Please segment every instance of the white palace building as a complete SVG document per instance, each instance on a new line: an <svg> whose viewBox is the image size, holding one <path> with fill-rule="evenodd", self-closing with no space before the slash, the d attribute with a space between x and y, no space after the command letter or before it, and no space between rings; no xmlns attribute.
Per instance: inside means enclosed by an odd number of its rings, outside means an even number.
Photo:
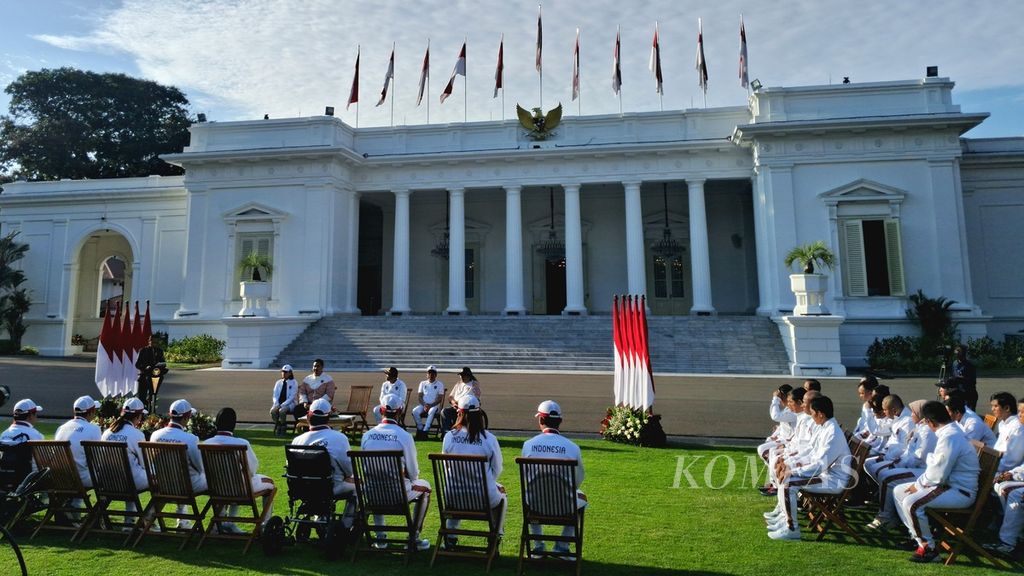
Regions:
<svg viewBox="0 0 1024 576"><path fill-rule="evenodd" d="M228 340L224 365L267 366L285 346L321 317L348 315L441 316L562 315L610 315L614 294L646 294L651 316L758 316L775 319L794 366L801 329L786 325L796 303L783 258L793 246L823 240L839 258L824 299L837 337L801 346L833 353L833 367L865 365L865 348L877 337L916 333L905 314L909 293L952 299L961 338L989 335L998 340L1024 326L1024 138L966 140L960 136L986 119L987 113L964 113L953 101L953 81L931 76L922 80L758 89L747 106L565 118L549 139L534 142L516 120L356 129L330 116L193 124L189 147L163 159L186 169L183 177L12 183L0 195L0 226L31 246L23 264L33 299L25 341L47 355L70 355L72 335L98 336L103 304L112 298L151 301L154 326L176 337L203 332ZM267 301L241 301L239 259L252 250L271 256L274 268Z"/></svg>

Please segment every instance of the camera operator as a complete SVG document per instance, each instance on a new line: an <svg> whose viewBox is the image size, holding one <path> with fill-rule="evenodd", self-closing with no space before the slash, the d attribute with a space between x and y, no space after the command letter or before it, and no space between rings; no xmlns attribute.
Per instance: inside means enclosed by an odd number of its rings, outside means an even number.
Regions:
<svg viewBox="0 0 1024 576"><path fill-rule="evenodd" d="M976 377L976 370L974 364L967 359L967 347L959 343L953 350L955 358L951 368L953 376L961 378L960 388L964 394L964 398L966 403L972 410L976 410L977 406L978 397Z"/></svg>

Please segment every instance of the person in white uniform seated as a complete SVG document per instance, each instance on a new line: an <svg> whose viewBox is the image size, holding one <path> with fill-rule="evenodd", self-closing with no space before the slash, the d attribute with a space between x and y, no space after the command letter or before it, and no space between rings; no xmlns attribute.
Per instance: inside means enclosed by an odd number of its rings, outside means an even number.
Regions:
<svg viewBox="0 0 1024 576"><path fill-rule="evenodd" d="M1024 463L1011 469L996 475L993 489L998 497L1003 510L1003 518L999 532L999 538L997 542L984 544L985 548L1004 555L1011 556L1016 549L1022 527L1024 527ZM1024 398L1018 402L1018 420L1024 425Z"/></svg>
<svg viewBox="0 0 1024 576"><path fill-rule="evenodd" d="M204 441L203 444L242 446L246 446L246 457L252 490L254 495L262 499L263 514L260 522L266 522L270 517L273 511L273 502L276 495L277 489L272 479L262 474L258 474L259 462L249 442L234 435L237 419L236 413L230 406L222 409L216 414L215 423L217 430L216 435ZM221 533L241 534L246 532L232 522L223 522L219 528ZM239 511L237 505L231 505L228 511L228 516L237 516Z"/></svg>
<svg viewBox="0 0 1024 576"><path fill-rule="evenodd" d="M145 469L142 452L139 446L139 442L146 441L145 436L141 429L142 424L148 412L139 398L130 398L125 403L118 417L107 430L103 431L100 441L125 443L128 454L128 459L134 483L137 490L142 491L148 489L148 479Z"/></svg>
<svg viewBox="0 0 1024 576"><path fill-rule="evenodd" d="M331 428L328 424L332 408L330 402L325 398L316 399L311 405L307 416L310 426L308 431L294 438L290 444L298 446L322 446L326 447L331 460L333 472L333 491L335 496L346 496L354 493L353 473L351 461L348 455L350 444L345 434Z"/></svg>
<svg viewBox="0 0 1024 576"><path fill-rule="evenodd" d="M503 535L507 504L505 489L497 480L503 470L503 459L497 437L484 429L484 422L476 396L468 395L460 400L456 422L453 428L445 435L442 445L442 454L458 454L479 455L487 457L486 474L486 481L490 506L497 512L499 535ZM449 535L445 543L447 548L453 548L457 543L457 538ZM447 520L448 529L458 529L460 520ZM479 486L465 486L465 490L479 490ZM453 479L449 479L449 489L452 489Z"/></svg>
<svg viewBox="0 0 1024 576"><path fill-rule="evenodd" d="M577 462L575 471L577 510L588 506L587 496L579 489L585 477L585 472L580 450L578 446L560 433L559 429L563 421L563 413L560 407L555 401L547 400L539 404L535 416L541 433L523 443L521 456L530 458L573 459ZM569 543L555 543L554 550L556 554L569 552ZM565 526L562 531L562 536L575 537L575 526ZM539 553L545 550L545 542L535 542L531 553ZM542 526L532 523L528 528L532 534L538 535L542 534Z"/></svg>
<svg viewBox="0 0 1024 576"><path fill-rule="evenodd" d="M961 428L954 423L944 405L936 401L929 401L922 408L922 418L936 434L936 448L928 457L925 472L913 482L897 485L894 490L894 497L899 516L916 543L917 547L911 561L924 563L938 561L939 557L931 532L927 512L927 508L962 508L973 504L977 492L980 469L977 453Z"/></svg>
<svg viewBox="0 0 1024 576"><path fill-rule="evenodd" d="M60 426L55 432L54 441L68 441L84 488L92 488L92 480L86 460L85 451L81 444L82 441L100 441L102 434L100 427L91 422L101 404L87 395L79 397L74 403L73 408L74 417Z"/></svg>
<svg viewBox="0 0 1024 576"><path fill-rule="evenodd" d="M998 392L990 397L990 408L997 421L996 430L998 434L994 449L1002 454L997 469L997 473L1003 473L1024 463L1024 426L1017 417L1017 402L1013 395L1007 392Z"/></svg>
<svg viewBox="0 0 1024 576"><path fill-rule="evenodd" d="M42 412L43 408L30 399L22 399L16 403L13 409L13 420L10 426L0 436L0 444L9 445L14 445L33 440L44 440L44 435L33 427L38 419L38 413Z"/></svg>
<svg viewBox="0 0 1024 576"><path fill-rule="evenodd" d="M944 403L954 422L958 423L970 440L975 440L983 443L986 447L993 448L997 440L996 435L983 418L976 413L967 406L965 394L958 390L951 390L946 395Z"/></svg>
<svg viewBox="0 0 1024 576"><path fill-rule="evenodd" d="M271 418L275 425L274 431L276 436L283 436L286 432L288 415L293 413L298 403L298 384L294 377L292 366L286 363L281 369L281 378L276 381L272 393L272 406L270 412Z"/></svg>
<svg viewBox="0 0 1024 576"><path fill-rule="evenodd" d="M361 450L366 451L386 451L395 450L403 452L403 465L404 469L403 480L408 502L415 503L413 518L417 549L426 551L430 546L429 540L419 538L429 504L431 489L427 481L419 478L417 455L414 438L401 427L396 419L403 409L404 399L392 394L385 397L380 407L383 418L379 424L365 433L361 440ZM383 548L388 545L383 541L386 537L385 532L378 532L374 547ZM373 520L375 526L384 526L384 517L375 515Z"/></svg>
<svg viewBox="0 0 1024 576"><path fill-rule="evenodd" d="M916 480L925 471L927 455L934 451L936 443L936 436L927 423L923 421L921 411L927 400L917 400L909 404L915 426L903 451L897 456L868 472L878 485L879 511L875 518L867 525L868 529L885 531L901 527L896 508L893 493L895 486Z"/></svg>
<svg viewBox="0 0 1024 576"><path fill-rule="evenodd" d="M445 393L445 384L437 378L437 368L431 364L427 369L427 379L420 382L418 388L418 404L412 410L413 418L417 428L416 436L417 440L425 439L434 420L438 415Z"/></svg>
<svg viewBox="0 0 1024 576"><path fill-rule="evenodd" d="M399 377L399 373L396 367L392 366L384 370L387 379L382 383L379 399L380 403L372 409L375 417L378 423L382 421L381 406L385 397L392 394L399 397L404 402L408 391L407 386Z"/></svg>
<svg viewBox="0 0 1024 576"><path fill-rule="evenodd" d="M189 421L196 411L186 399L180 399L173 402L169 409L169 422L165 427L153 432L151 436L151 441L183 444L187 445L187 458L190 478L193 491L196 494L206 493L207 485L201 455L198 449L199 441L198 437L186 430ZM190 520L178 519L177 528L186 530L193 528ZM184 513L187 509L187 505L177 505L177 513Z"/></svg>

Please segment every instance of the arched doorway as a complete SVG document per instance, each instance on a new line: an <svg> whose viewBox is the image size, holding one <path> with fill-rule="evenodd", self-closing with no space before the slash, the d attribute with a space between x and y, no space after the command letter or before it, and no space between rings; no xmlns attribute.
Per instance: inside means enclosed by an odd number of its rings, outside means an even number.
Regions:
<svg viewBox="0 0 1024 576"><path fill-rule="evenodd" d="M83 242L79 250L75 268L77 272L72 280L70 316L73 335L81 335L88 341L99 336L107 307L113 310L123 302L130 302L132 298L133 273L135 264L130 243L122 234L108 229L91 233Z"/></svg>

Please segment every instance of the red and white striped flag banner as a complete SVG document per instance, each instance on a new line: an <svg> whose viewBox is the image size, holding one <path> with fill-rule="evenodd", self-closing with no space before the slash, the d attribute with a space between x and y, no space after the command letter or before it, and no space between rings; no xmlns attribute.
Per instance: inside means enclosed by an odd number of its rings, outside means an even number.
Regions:
<svg viewBox="0 0 1024 576"><path fill-rule="evenodd" d="M131 315L130 304L126 301L123 322L121 329L122 355L122 371L120 375L119 394L124 396L132 392L133 384L136 379L135 358L136 354Z"/></svg>
<svg viewBox="0 0 1024 576"><path fill-rule="evenodd" d="M738 70L741 86L746 89L749 85L748 64L747 43L744 24L742 14L740 17L740 42L739 65L739 70Z"/></svg>
<svg viewBox="0 0 1024 576"><path fill-rule="evenodd" d="M615 359L614 382L615 404L648 411L652 408L655 396L652 365L650 359L644 296L635 297L627 295L622 297L621 306L617 295L613 305L613 343Z"/></svg>
<svg viewBox="0 0 1024 576"><path fill-rule="evenodd" d="M421 103L424 97L425 89L429 76L429 39L428 41L428 45L426 49L422 65L418 91L417 101L416 103L418 107Z"/></svg>
<svg viewBox="0 0 1024 576"><path fill-rule="evenodd" d="M101 397L108 397L113 395L108 378L113 361L112 342L112 312L108 303L105 312L98 345L96 360L94 379Z"/></svg>
<svg viewBox="0 0 1024 576"><path fill-rule="evenodd" d="M620 95L621 83L622 78L620 62L620 49L621 45L620 38L620 33L617 27L617 30L614 47L612 85L613 91L616 95Z"/></svg>
<svg viewBox="0 0 1024 576"><path fill-rule="evenodd" d="M447 98L453 93L455 77L458 75L466 76L466 42L464 42L461 49L456 63L449 81L440 96L440 102L444 103Z"/></svg>
<svg viewBox="0 0 1024 576"><path fill-rule="evenodd" d="M537 37L536 46L535 67L538 73L542 73L542 9L541 5L538 5Z"/></svg>

